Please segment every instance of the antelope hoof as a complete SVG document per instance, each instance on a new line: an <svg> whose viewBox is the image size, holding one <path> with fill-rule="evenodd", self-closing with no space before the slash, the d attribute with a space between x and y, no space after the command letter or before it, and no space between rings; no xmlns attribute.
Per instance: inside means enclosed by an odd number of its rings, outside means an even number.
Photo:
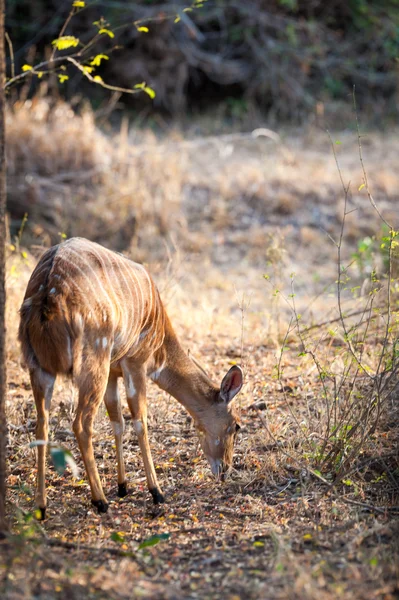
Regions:
<svg viewBox="0 0 399 600"><path fill-rule="evenodd" d="M155 505L162 503L166 502L165 501L164 495L162 494L158 488L153 488L149 490L153 498L153 501Z"/></svg>
<svg viewBox="0 0 399 600"><path fill-rule="evenodd" d="M91 500L92 504L97 508L99 514L108 512L108 507L109 507L108 503L103 501L104 500Z"/></svg>
<svg viewBox="0 0 399 600"><path fill-rule="evenodd" d="M118 497L122 498L126 496L128 494L126 481L122 483L118 483Z"/></svg>
<svg viewBox="0 0 399 600"><path fill-rule="evenodd" d="M40 515L38 519L40 521L44 521L46 517L46 507L39 507L38 510L40 513Z"/></svg>

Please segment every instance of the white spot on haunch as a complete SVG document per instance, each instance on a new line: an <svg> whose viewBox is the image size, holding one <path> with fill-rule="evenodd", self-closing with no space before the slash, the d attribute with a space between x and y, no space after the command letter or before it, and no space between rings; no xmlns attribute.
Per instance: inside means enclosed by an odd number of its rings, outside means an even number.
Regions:
<svg viewBox="0 0 399 600"><path fill-rule="evenodd" d="M108 317L107 318L107 314L106 311L103 311L103 322L106 322Z"/></svg>
<svg viewBox="0 0 399 600"><path fill-rule="evenodd" d="M119 436L123 434L124 432L124 421L122 421L122 423L111 421L111 425L115 436Z"/></svg>
<svg viewBox="0 0 399 600"><path fill-rule="evenodd" d="M165 365L165 363L162 363L162 364L159 368L152 372L149 376L153 381L157 381L161 375L164 369Z"/></svg>
<svg viewBox="0 0 399 600"><path fill-rule="evenodd" d="M44 394L46 411L50 409L51 400L52 396L55 378L46 372L40 369L38 374L40 382L44 389Z"/></svg>
<svg viewBox="0 0 399 600"><path fill-rule="evenodd" d="M138 436L139 435L143 432L143 426L141 421L139 420L134 420L133 422L133 426Z"/></svg>
<svg viewBox="0 0 399 600"><path fill-rule="evenodd" d="M220 439L218 438L216 438L215 443L216 446L220 445Z"/></svg>
<svg viewBox="0 0 399 600"><path fill-rule="evenodd" d="M56 292L56 288L54 287L50 290L49 294L55 294Z"/></svg>
<svg viewBox="0 0 399 600"><path fill-rule="evenodd" d="M26 308L30 306L31 306L32 302L32 298L27 298L23 303L23 307Z"/></svg>
<svg viewBox="0 0 399 600"><path fill-rule="evenodd" d="M81 314L77 314L75 317L75 321L76 325L79 329L83 330L84 322L83 317Z"/></svg>
<svg viewBox="0 0 399 600"><path fill-rule="evenodd" d="M129 397L129 398L133 398L136 394L136 389L134 385L133 379L129 373L127 380L127 393Z"/></svg>
<svg viewBox="0 0 399 600"><path fill-rule="evenodd" d="M140 333L139 338L139 340L142 340L148 333L149 329L145 329Z"/></svg>
<svg viewBox="0 0 399 600"><path fill-rule="evenodd" d="M107 347L108 343L108 341L106 337L103 337L102 340L102 346L104 350Z"/></svg>
<svg viewBox="0 0 399 600"><path fill-rule="evenodd" d="M42 291L44 289L44 285L42 283L39 287L39 291Z"/></svg>
<svg viewBox="0 0 399 600"><path fill-rule="evenodd" d="M67 354L69 363L73 362L72 361L71 343L71 340L69 336L67 338Z"/></svg>
<svg viewBox="0 0 399 600"><path fill-rule="evenodd" d="M100 344L100 338L97 338L95 341L95 347L98 348Z"/></svg>

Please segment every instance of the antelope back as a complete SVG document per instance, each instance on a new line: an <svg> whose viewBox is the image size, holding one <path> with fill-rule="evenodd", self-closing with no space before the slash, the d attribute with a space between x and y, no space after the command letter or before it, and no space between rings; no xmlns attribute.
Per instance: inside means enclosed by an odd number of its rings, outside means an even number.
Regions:
<svg viewBox="0 0 399 600"><path fill-rule="evenodd" d="M95 243L79 238L73 238L48 250L41 258L30 279L21 309L21 319L19 333L24 359L28 366L32 368L39 366L52 374L62 373L71 374L79 370L89 348L109 358L112 364L125 357L135 357L144 361L162 345L165 333L165 312L157 288L144 267Z"/></svg>

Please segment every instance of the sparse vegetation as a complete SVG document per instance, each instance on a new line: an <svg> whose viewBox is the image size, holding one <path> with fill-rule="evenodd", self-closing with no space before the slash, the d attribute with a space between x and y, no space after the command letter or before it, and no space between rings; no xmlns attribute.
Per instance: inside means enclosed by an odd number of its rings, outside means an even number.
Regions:
<svg viewBox="0 0 399 600"><path fill-rule="evenodd" d="M258 138L187 139L177 130L162 139L129 131L127 122L116 135L100 133L90 108L79 116L66 105L40 98L13 106L8 112L8 160L13 236L18 236L22 214L29 212L22 239L11 237L8 252L8 320L9 512L13 521L13 538L9 539L0 588L4 597L115 598L262 598L393 598L397 588L398 528L395 519L398 509L397 385L398 287L395 263L398 222L395 136L374 134L363 141L369 188L390 228L386 228L368 199L358 155L358 135L346 133L333 138L344 184L351 179L351 193L343 191L327 136L309 131L304 138L284 136L284 143ZM177 403L150 385L150 424L153 455L169 503L157 511L146 503L144 475L133 429L129 421L125 437L130 495L122 500L116 499L116 467L112 433L102 407L96 426L95 445L103 484L112 503L109 515L99 518L87 503L87 481L49 471L49 519L41 526L35 524L33 493L35 478L33 441L35 414L27 373L21 369L16 338L19 305L34 262L34 249L76 234L93 238L150 264L185 345L217 379L228 363L243 362L248 380L240 401L242 426L233 471L224 484L214 482L200 453L190 420ZM60 381L54 393L50 432L52 442L69 448L80 466L80 456L71 429L75 397L70 385ZM27 201L32 186L35 202ZM26 572L25 564L39 566ZM362 247L374 248L363 256Z"/></svg>

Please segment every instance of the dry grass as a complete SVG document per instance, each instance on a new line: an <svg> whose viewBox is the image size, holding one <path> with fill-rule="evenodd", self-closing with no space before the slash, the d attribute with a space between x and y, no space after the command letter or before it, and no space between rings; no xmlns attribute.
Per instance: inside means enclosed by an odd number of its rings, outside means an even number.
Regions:
<svg viewBox="0 0 399 600"><path fill-rule="evenodd" d="M16 225L23 214L28 213L29 220L25 241L34 240L46 245L59 241L61 232L68 236L81 235L104 242L120 251L130 246L147 248L147 239L162 238L171 226L171 221L176 219L181 193L184 156L170 152L166 162L164 156L156 152L157 142L151 134L146 135L146 151L127 146L126 130L123 126L119 134L109 139L96 128L93 114L90 109L77 116L67 104L58 103L54 106L46 99L38 98L12 107L7 114L8 191L11 216ZM163 244L156 244L159 252L163 250Z"/></svg>
<svg viewBox="0 0 399 600"><path fill-rule="evenodd" d="M132 147L124 129L118 138L107 138L93 130L98 151L110 161L98 175L74 188L72 171L63 187L82 201L66 225L71 233L87 232L111 245L114 238L122 246L122 233L111 229L134 211L138 229L123 239L126 253L150 263L181 339L215 379L220 379L231 362L243 362L247 381L239 400L243 427L237 447L233 472L224 484L214 482L200 453L191 423L180 406L151 384L149 388L151 447L168 503L158 511L150 506L136 440L129 420L125 437L126 457L131 494L124 500L117 499L114 441L103 407L97 420L95 444L100 473L112 507L107 515L99 518L90 508L87 479L75 481L68 473L61 477L49 468L49 519L40 527L25 522L33 509L35 457L28 443L34 439L35 414L28 376L21 368L16 340L17 312L34 259L12 251L8 263L8 326L9 510L15 536L6 548L0 591L6 599L47 598L238 598L394 598L398 589L398 529L394 517L398 504L397 417L393 393L386 395L379 425L352 461L352 470L338 486L330 485L347 451L326 464L318 454L331 418L342 419L354 393L367 402L370 384L365 377L344 379L348 368L348 348L339 325L334 321L303 333L307 349L315 353L328 378L321 378L311 354L301 355L301 337L293 326L292 288L294 284L296 313L302 313L301 328L338 317L334 287L336 276L335 250L322 229L334 237L339 231L339 191L334 163L318 137L289 138L294 161L271 145L236 148L227 157L212 145L198 149L175 138L157 142L149 137ZM383 208L398 221L394 184L398 175L385 150L396 148L391 138L378 138L371 144L375 160L369 177L381 195ZM70 447L81 469L81 459L70 427L75 399L71 386L60 381L56 388L51 416L51 439ZM372 373L377 369L385 322L385 315L375 315L362 355ZM358 220L347 224L366 236L378 223L358 191L350 202L359 204ZM345 137L341 153L344 175L354 169L354 180L361 176L353 156L354 139ZM368 297L349 290L342 295L346 314L364 307ZM145 552L138 550L138 542L165 531L172 537ZM349 271L353 286L363 283L364 275L356 260ZM40 225L39 240L46 241L48 227L43 220L31 224L28 241ZM328 401L339 387L335 418L330 415ZM345 237L344 257L348 258L358 247ZM355 422L362 404L354 404L351 419ZM325 455L338 446L332 434ZM25 545L27 539L43 540L44 534L53 540ZM124 539L116 543L110 536L121 531ZM245 305L243 341L240 305ZM41 156L31 156L28 171ZM88 215L101 216L101 221L88 221ZM395 338L398 325L396 321L390 337ZM386 294L383 287L376 301Z"/></svg>

